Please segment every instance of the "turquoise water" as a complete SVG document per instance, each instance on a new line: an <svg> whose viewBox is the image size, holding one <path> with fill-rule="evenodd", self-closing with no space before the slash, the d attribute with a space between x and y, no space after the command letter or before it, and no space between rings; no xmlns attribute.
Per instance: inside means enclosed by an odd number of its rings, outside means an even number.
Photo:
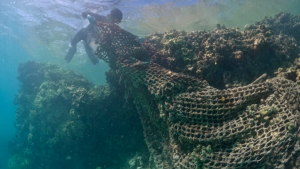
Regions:
<svg viewBox="0 0 300 169"><path fill-rule="evenodd" d="M1 112L0 117L1 120L0 125L0 168L6 169L7 161L8 159L7 144L9 140L15 137L15 132L14 123L16 106L13 103L15 94L18 92L19 84L17 78L17 73L18 63L26 61L29 57L19 44L14 40L9 37L4 38L0 38L0 54L1 58L0 67L1 76L0 91L1 98L0 99L0 108Z"/></svg>
<svg viewBox="0 0 300 169"><path fill-rule="evenodd" d="M299 14L300 2L295 0L291 0L287 2L283 0L237 1L219 1L215 0L205 4L198 1L191 0L185 1L177 1L173 5L172 1L147 1L140 2L136 1L122 1L116 5L109 3L99 3L93 6L92 1L51 1L51 3L46 0L42 1L24 1L18 0L14 1L2 0L0 6L0 97L0 169L7 169L7 164L9 156L7 145L8 141L16 137L14 125L16 107L13 102L19 88L19 83L17 79L17 71L19 64L31 60L46 63L52 63L64 68L74 70L82 74L90 81L97 85L106 84L105 73L109 68L107 64L102 61L96 66L92 65L85 54L82 44L79 44L78 52L71 63L67 64L63 58L68 47L69 41L74 34L88 22L79 16L82 11L89 10L105 15L114 7L117 7L124 11L124 20L120 26L125 29L141 37L154 32L161 31L161 32L173 29L178 29L190 31L194 30L213 29L217 23L225 24L228 27L238 26L242 28L247 23L251 24L262 19L266 16L272 16L279 12L285 11L294 14Z"/></svg>
<svg viewBox="0 0 300 169"><path fill-rule="evenodd" d="M1 109L0 119L0 168L7 169L7 165L9 157L7 146L8 142L15 137L15 130L14 126L15 114L16 106L13 104L14 98L19 88L19 83L17 79L17 72L18 64L25 61L29 59L26 51L24 50L15 36L15 33L20 32L19 26L12 20L4 16L1 11L1 17L0 40L0 76L1 80L0 87L0 96L1 94L0 103L0 111ZM3 9L2 3L2 1L0 7Z"/></svg>

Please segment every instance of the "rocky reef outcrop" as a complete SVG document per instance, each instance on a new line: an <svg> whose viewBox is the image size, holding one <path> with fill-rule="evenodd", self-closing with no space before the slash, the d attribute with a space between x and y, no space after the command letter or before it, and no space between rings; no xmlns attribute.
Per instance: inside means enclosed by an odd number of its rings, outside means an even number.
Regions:
<svg viewBox="0 0 300 169"><path fill-rule="evenodd" d="M136 153L140 153L140 158L148 159L147 152L137 111L133 105L132 98L121 90L115 90L117 83L110 79L110 88L108 85L95 87L82 76L72 71L64 70L54 65L38 63L31 61L19 65L19 74L20 88L19 92L15 99L15 103L18 107L16 114L16 120L17 138L9 144L13 155L9 162L10 169L39 168L51 169L56 168L95 168L99 167L104 168L115 168L130 167L129 162L131 158L136 158ZM144 161L143 166L148 165Z"/></svg>
<svg viewBox="0 0 300 169"><path fill-rule="evenodd" d="M300 37L300 19L299 15L293 15L289 13L283 12L282 12L272 17L265 17L265 19L261 21L256 23L255 25L266 25L270 26L275 34L283 34L288 35L294 37L299 43ZM245 28L249 28L248 26Z"/></svg>
<svg viewBox="0 0 300 169"><path fill-rule="evenodd" d="M209 82L209 84L218 88L223 88L238 84L248 84L265 72L272 76L274 72L279 67L287 67L292 63L295 58L299 57L299 50L297 41L299 33L289 33L292 31L286 30L286 26L294 30L300 30L295 28L300 24L299 20L299 16L293 16L286 13L282 13L275 16L275 18L266 19L253 25L246 25L244 31L239 30L239 28L227 28L218 24L216 29L212 31L199 31L189 32L172 30L164 33L156 33L146 36L144 45L152 61L161 65L177 73L183 73Z"/></svg>

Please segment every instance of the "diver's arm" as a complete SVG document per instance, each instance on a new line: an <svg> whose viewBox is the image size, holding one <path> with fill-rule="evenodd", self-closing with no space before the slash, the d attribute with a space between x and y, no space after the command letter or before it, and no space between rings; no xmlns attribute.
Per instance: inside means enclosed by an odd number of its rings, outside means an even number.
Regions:
<svg viewBox="0 0 300 169"><path fill-rule="evenodd" d="M87 15L91 15L92 16L98 21L105 21L106 17L100 15L95 13L89 12L83 12L82 15L84 18L87 18Z"/></svg>

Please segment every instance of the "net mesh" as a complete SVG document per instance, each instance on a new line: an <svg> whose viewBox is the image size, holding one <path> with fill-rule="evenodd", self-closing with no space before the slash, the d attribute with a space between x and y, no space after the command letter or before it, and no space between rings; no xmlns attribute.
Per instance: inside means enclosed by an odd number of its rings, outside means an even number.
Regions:
<svg viewBox="0 0 300 169"><path fill-rule="evenodd" d="M115 25L97 22L99 49L95 52L100 58L110 63L112 69L122 71L122 78L127 88L135 98L135 103L139 112L144 130L145 139L151 154L152 165L156 168L181 168L185 169L200 168L265 168L281 168L299 148L299 142L297 136L299 132L298 122L299 118L299 88L296 83L281 77L277 77L263 81L259 80L246 86L224 90L220 90L212 87L206 82L190 76L173 72L147 59L151 53L147 53L137 40L135 36Z"/></svg>

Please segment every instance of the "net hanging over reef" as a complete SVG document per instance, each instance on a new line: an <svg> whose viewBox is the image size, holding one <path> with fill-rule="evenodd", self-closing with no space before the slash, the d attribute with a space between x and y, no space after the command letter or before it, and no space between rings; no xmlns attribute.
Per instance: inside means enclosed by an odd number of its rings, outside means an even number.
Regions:
<svg viewBox="0 0 300 169"><path fill-rule="evenodd" d="M221 90L211 86L204 80L197 78L197 70L208 73L205 69L212 70L224 66L221 61L228 60L239 66L252 59L252 63L259 62L265 47L281 46L274 49L274 57L269 60L275 64L284 60L286 55L295 58L294 53L300 52L295 44L295 39L289 35L282 35L274 33L270 27L263 22L253 25L242 32L238 30L219 27L214 32L199 31L188 33L174 30L163 34L155 34L146 38L145 43L140 44L134 35L120 28L116 25L97 22L97 42L99 46L96 52L99 58L109 63L113 70L121 72L121 79L125 84L126 88L135 98L135 104L139 112L147 145L151 155L152 165L156 168L180 168L184 169L201 168L273 168L283 168L290 159L299 149L299 86L296 81L283 75L267 79L265 75L256 80L252 78L253 82L247 85L233 87ZM228 57L222 56L221 50L232 45L236 47L228 49L233 55ZM201 67L204 62L196 62L200 60L207 62L207 67ZM178 65L181 58L186 65ZM260 58L248 57L261 54ZM210 77L205 75L200 73L201 78ZM210 44L215 44L215 46L204 47ZM239 35L236 39L229 37ZM283 13L277 16L288 15ZM217 45L222 43L226 46ZM228 44L230 39L232 44Z"/></svg>

